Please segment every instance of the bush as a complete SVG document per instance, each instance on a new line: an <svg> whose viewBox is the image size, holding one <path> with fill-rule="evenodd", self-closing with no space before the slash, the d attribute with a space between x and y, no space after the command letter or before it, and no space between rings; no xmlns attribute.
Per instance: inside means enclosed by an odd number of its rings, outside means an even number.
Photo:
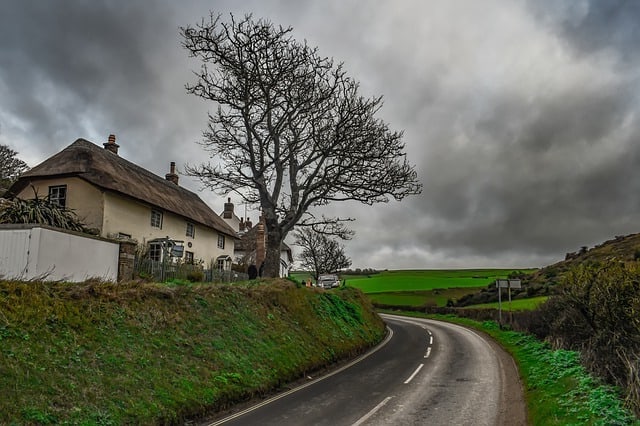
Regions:
<svg viewBox="0 0 640 426"><path fill-rule="evenodd" d="M186 276L186 279L191 282L203 282L204 280L204 272L201 270L194 270L189 272L188 272Z"/></svg>
<svg viewBox="0 0 640 426"><path fill-rule="evenodd" d="M64 207L49 202L48 197L41 198L37 198L24 200L17 198L8 203L0 212L0 224L32 224L36 223L79 232L88 232L85 226L79 219L73 211Z"/></svg>
<svg viewBox="0 0 640 426"><path fill-rule="evenodd" d="M601 266L580 266L568 272L559 288L560 294L541 306L539 313L539 321L531 321L529 331L548 340L556 347L577 350L581 352L584 365L595 374L609 382L626 390L628 401L636 413L640 412L640 268L636 265L628 265L618 262L610 262Z"/></svg>

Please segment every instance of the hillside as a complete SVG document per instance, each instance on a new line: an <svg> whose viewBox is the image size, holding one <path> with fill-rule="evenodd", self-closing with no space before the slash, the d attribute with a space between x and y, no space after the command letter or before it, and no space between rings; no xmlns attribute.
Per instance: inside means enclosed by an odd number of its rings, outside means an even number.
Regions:
<svg viewBox="0 0 640 426"><path fill-rule="evenodd" d="M114 284L91 282L80 284L0 282L0 400L0 424L139 424L180 423L227 406L233 402L267 394L282 385L310 374L342 358L353 356L380 341L385 333L384 325L358 289L323 290L299 288L284 279L252 284L174 286L138 283Z"/></svg>
<svg viewBox="0 0 640 426"><path fill-rule="evenodd" d="M555 286L559 283L566 272L579 265L597 265L612 260L618 260L625 263L637 261L640 257L640 234L631 234L626 236L617 236L613 239L604 242L591 248L583 247L575 252L567 253L564 260L542 268L530 274L513 274L514 278L520 278L522 282L522 290L512 290L513 298L541 296L555 293ZM480 292L464 297L457 301L456 306L465 306L482 303L496 302L498 298L495 284L492 283Z"/></svg>
<svg viewBox="0 0 640 426"><path fill-rule="evenodd" d="M533 287L553 286L559 282L564 273L578 265L591 264L600 264L607 261L613 260L617 260L621 262L628 262L637 261L640 256L640 234L631 234L626 236L617 236L613 239L604 242L591 248L584 246L578 251L566 254L564 260L540 269L523 280L523 283Z"/></svg>

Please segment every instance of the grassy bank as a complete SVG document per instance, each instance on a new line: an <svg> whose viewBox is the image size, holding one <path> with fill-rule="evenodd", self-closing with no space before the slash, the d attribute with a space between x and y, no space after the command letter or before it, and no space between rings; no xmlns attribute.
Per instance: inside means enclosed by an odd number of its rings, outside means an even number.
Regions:
<svg viewBox="0 0 640 426"><path fill-rule="evenodd" d="M429 315L407 312L406 315L432 318L461 324L484 332L490 335L497 341L512 355L518 366L524 384L529 420L531 425L600 425L605 426L640 425L629 410L625 409L619 393L616 389L602 383L588 374L579 362L579 353L565 350L553 350L546 344L527 334L511 331L501 330L495 322L479 322L453 316ZM389 313L399 314L390 310Z"/></svg>
<svg viewBox="0 0 640 426"><path fill-rule="evenodd" d="M224 407L236 401L267 393L283 384L344 357L353 355L379 341L384 333L384 327L360 292L352 289L342 289L329 292L296 287L287 281L238 285L174 286L134 283L116 285L93 282L82 284L57 284L0 282L0 424L142 424L177 423Z"/></svg>

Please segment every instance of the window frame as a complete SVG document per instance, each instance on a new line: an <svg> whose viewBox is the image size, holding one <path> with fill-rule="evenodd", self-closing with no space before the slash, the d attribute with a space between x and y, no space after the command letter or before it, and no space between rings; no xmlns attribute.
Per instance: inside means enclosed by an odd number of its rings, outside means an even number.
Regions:
<svg viewBox="0 0 640 426"><path fill-rule="evenodd" d="M218 234L218 238L217 245L218 248L223 249L225 248L225 238L224 234Z"/></svg>
<svg viewBox="0 0 640 426"><path fill-rule="evenodd" d="M188 237L195 238L195 224L191 222L187 222L186 225L186 231L185 235Z"/></svg>
<svg viewBox="0 0 640 426"><path fill-rule="evenodd" d="M217 262L217 269L220 273L221 272L225 271L225 259L218 259Z"/></svg>
<svg viewBox="0 0 640 426"><path fill-rule="evenodd" d="M184 263L189 264L194 264L194 252L190 251L186 251L184 252L185 258Z"/></svg>
<svg viewBox="0 0 640 426"><path fill-rule="evenodd" d="M66 183L61 185L53 185L48 187L48 201L52 204L59 206L66 209L67 191L67 187ZM63 192L62 196L60 196L60 192Z"/></svg>
<svg viewBox="0 0 640 426"><path fill-rule="evenodd" d="M162 229L163 221L163 212L160 210L156 209L152 209L151 211L150 222L150 227L158 229ZM158 220L154 220L154 218L156 219Z"/></svg>
<svg viewBox="0 0 640 426"><path fill-rule="evenodd" d="M153 261L160 262L162 259L163 246L161 242L151 242L153 243L149 243L149 259Z"/></svg>

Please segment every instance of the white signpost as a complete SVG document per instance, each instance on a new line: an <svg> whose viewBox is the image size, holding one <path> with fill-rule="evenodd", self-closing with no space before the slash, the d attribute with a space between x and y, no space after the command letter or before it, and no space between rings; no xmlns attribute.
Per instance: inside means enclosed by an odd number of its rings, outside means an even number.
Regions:
<svg viewBox="0 0 640 426"><path fill-rule="evenodd" d="M509 308L511 307L511 288L521 289L521 279L496 279L496 287L498 288L499 302L499 323L502 324L502 315L501 300L501 296L502 288L508 288Z"/></svg>

